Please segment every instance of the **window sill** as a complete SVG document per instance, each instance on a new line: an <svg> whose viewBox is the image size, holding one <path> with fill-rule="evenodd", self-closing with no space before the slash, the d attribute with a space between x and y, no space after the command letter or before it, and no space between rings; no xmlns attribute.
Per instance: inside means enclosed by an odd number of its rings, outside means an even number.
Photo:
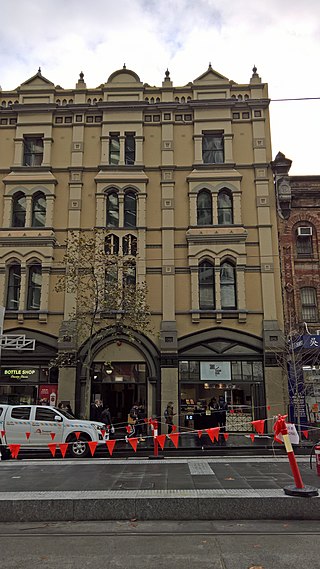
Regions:
<svg viewBox="0 0 320 569"><path fill-rule="evenodd" d="M222 309L220 310L206 310L192 311L192 321L196 323L201 319L208 319L215 320L218 324L224 319L237 319L239 323L246 323L248 311L244 310L233 309L227 310Z"/></svg>

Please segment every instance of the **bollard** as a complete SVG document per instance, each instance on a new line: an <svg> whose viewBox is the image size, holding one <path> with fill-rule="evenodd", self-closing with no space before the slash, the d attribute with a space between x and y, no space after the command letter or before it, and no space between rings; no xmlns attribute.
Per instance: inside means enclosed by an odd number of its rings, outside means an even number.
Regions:
<svg viewBox="0 0 320 569"><path fill-rule="evenodd" d="M293 450L292 445L290 440L286 423L285 419L286 415L284 416L278 415L278 418L274 426L275 437L281 433L288 457L288 458L295 483L295 486L291 485L284 488L284 493L287 495L293 496L310 497L318 495L318 489L314 487L310 486L304 486L299 469Z"/></svg>

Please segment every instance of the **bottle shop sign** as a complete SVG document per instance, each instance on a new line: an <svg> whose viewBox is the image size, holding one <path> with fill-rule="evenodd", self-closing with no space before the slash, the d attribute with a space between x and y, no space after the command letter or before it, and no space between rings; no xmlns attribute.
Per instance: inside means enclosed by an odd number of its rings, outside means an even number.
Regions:
<svg viewBox="0 0 320 569"><path fill-rule="evenodd" d="M38 383L39 379L39 371L37 368L25 367L15 367L13 366L9 368L1 368L0 375L1 382L11 383L18 382Z"/></svg>

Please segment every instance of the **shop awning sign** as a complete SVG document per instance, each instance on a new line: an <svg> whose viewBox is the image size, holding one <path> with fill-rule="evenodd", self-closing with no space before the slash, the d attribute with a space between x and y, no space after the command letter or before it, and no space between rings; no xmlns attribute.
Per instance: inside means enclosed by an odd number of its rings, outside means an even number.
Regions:
<svg viewBox="0 0 320 569"><path fill-rule="evenodd" d="M220 362L217 361L213 362L200 362L200 379L203 381L221 381L219 382L231 381L231 367L230 362L224 362L226 361Z"/></svg>

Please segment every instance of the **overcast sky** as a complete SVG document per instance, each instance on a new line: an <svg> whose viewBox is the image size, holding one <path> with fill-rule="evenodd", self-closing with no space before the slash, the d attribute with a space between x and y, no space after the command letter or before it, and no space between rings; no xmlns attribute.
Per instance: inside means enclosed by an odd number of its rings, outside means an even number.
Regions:
<svg viewBox="0 0 320 569"><path fill-rule="evenodd" d="M320 0L16 0L9 2L1 1L0 82L3 90L13 89L37 72L39 65L44 76L65 88L74 86L82 69L88 87L95 87L105 82L110 74L124 64L138 74L142 82L160 86L167 68L175 86L185 85L203 73L210 62L215 70L238 83L248 83L255 63L262 80L269 84L270 99L320 97ZM271 119L273 158L279 150L293 161L290 174L320 174L319 148L320 104L320 100L271 102Z"/></svg>

